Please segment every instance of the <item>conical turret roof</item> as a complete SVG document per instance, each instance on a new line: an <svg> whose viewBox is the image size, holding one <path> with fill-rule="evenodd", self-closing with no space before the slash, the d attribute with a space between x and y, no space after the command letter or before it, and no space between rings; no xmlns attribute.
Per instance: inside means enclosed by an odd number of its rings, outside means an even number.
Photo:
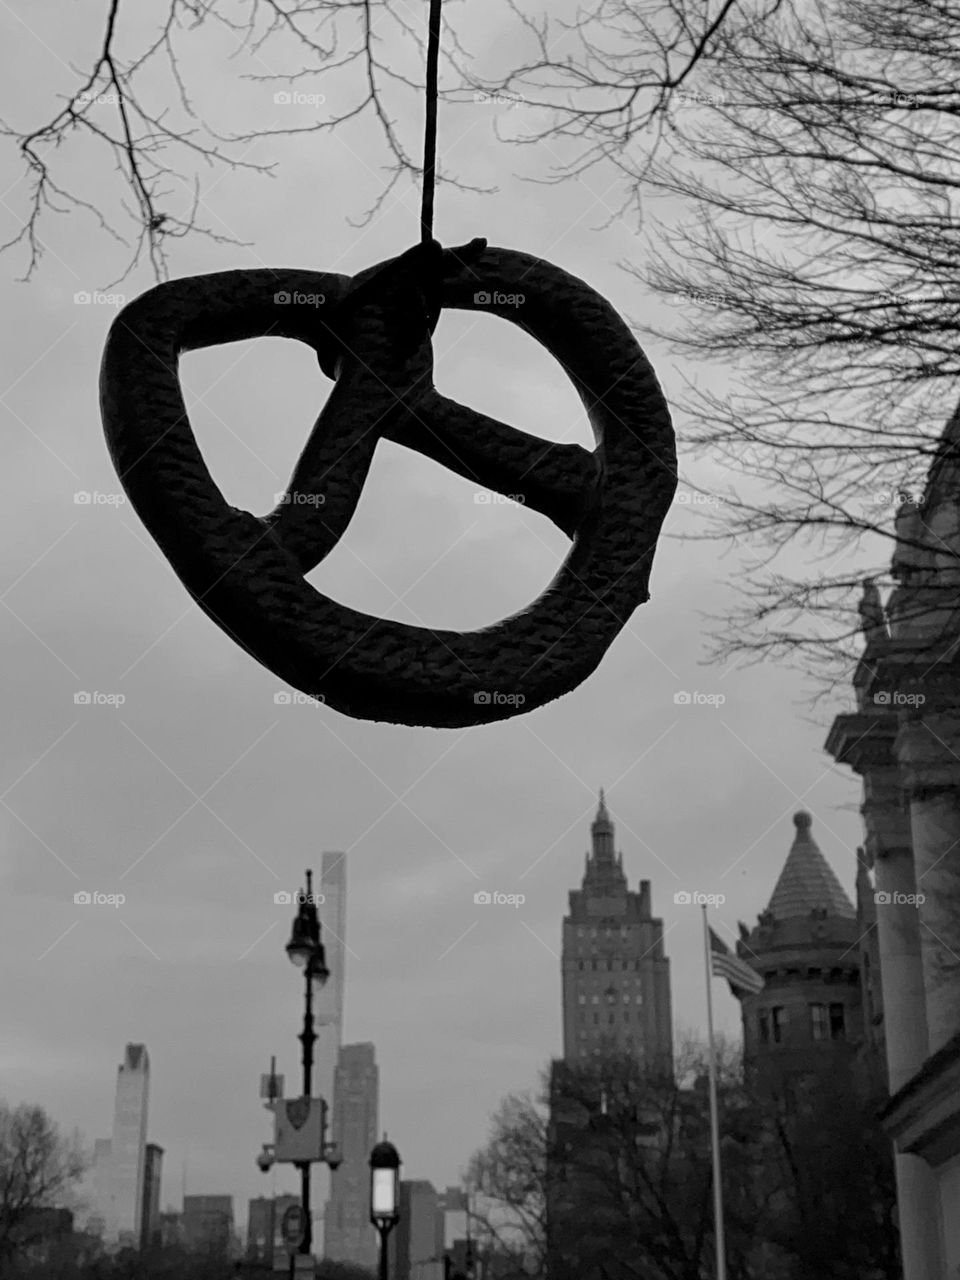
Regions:
<svg viewBox="0 0 960 1280"><path fill-rule="evenodd" d="M853 919L857 917L855 908L810 833L812 819L809 813L801 810L794 815L796 835L785 864L775 887L767 910L775 920L808 918L813 910L824 909L829 916Z"/></svg>

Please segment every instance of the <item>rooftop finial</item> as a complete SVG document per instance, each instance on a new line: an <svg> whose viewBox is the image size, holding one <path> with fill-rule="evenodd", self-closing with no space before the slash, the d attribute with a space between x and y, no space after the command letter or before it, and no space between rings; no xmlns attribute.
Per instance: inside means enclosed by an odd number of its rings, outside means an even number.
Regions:
<svg viewBox="0 0 960 1280"><path fill-rule="evenodd" d="M799 834L810 830L812 823L812 815L807 811L801 809L794 814L793 820Z"/></svg>
<svg viewBox="0 0 960 1280"><path fill-rule="evenodd" d="M861 627L864 637L868 642L875 637L885 637L887 633L886 619L882 602L875 580L867 577L862 583L863 592L859 605L859 612L861 620Z"/></svg>

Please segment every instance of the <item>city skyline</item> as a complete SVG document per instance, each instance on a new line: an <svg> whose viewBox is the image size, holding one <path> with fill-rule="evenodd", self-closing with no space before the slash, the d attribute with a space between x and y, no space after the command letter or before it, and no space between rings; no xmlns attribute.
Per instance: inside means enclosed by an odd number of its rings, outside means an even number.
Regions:
<svg viewBox="0 0 960 1280"><path fill-rule="evenodd" d="M590 885L595 892L599 886L603 891L597 901L610 902L608 895L612 883L618 896L623 892L625 896L617 910L624 910L624 904L634 904L625 908L632 919L635 914L638 922L647 921L645 928L654 930L641 945L642 952L649 953L651 961L663 944L663 935L670 930L660 930L659 919L650 914L652 895L657 886L656 877L653 884L641 882L639 892L628 889L623 870L624 857L617 848L616 833L617 828L604 789L600 788L600 795L587 825L590 837L590 848L585 856L581 851L581 889L566 890L568 904L558 922L560 937L567 936L571 950L567 956L568 966L578 964L577 950L585 947L588 951L597 943L591 938L577 938L577 930L591 927L579 920L579 915L588 911L583 885ZM824 879L832 895L839 891L839 899L849 901L848 895L827 857L809 835L808 815L794 814L791 819L794 830L794 843L785 845L783 830L778 831L780 850L771 860L768 875L768 886L758 895L757 906L760 913L771 903L790 896L797 876L794 870L797 850L804 851L810 844L813 848ZM551 998L559 1010L560 1048L564 1046L566 1039L564 1010L567 1006L573 1011L568 1030L573 1041L579 1028L578 1015L581 1011L578 995L591 996L586 988L581 992L576 981L568 982L565 978L568 968L561 962L559 972L552 975ZM655 962L645 983L664 983L666 1015L661 1012L659 1019L661 1026L665 1015L672 1026L669 969L669 957L665 955L664 960ZM438 1175L429 1161L415 1166L404 1157L404 1172L412 1181L428 1181L435 1186L445 1186L444 1179ZM373 1059L373 1069L379 1082L379 1070L376 1065L372 1042L341 1046L352 1053L358 1052L369 1070L369 1060ZM312 1199L315 1217L322 1222L328 1203L321 1201L315 1185ZM299 1069L286 1072L287 1096L292 1096L300 1090L292 1086L299 1081ZM730 1004L735 1010L736 1021L729 1034L737 1040L741 1040L740 1011L736 1001L731 998ZM335 1107L331 1107L331 1126L327 1136L333 1138L344 1131L338 1127ZM482 1144L482 1132L475 1146L459 1155L457 1162L459 1168L464 1167L472 1151ZM188 1194L201 1194L197 1188L211 1183L191 1176ZM174 1207L175 1201L168 1184L163 1203L167 1209ZM246 1202L237 1190L235 1198L241 1213L245 1211ZM323 857L337 860L342 868L346 864L339 854L329 853ZM571 833L570 844L582 846L582 837ZM375 1134L380 1120L378 1116L372 1127L366 1122L369 1133ZM570 915L570 903L576 903L576 919ZM276 1185L277 1177L284 1178L284 1173L275 1171L272 1181ZM682 1034L682 1027L673 1027L673 1036ZM365 1189L367 1172L364 1161L362 1175ZM657 1004L656 1000L647 1000L646 1010ZM656 978L657 967L663 965L661 979ZM243 1219L238 1219L238 1228L247 1229ZM293 1181L288 1172L291 1194L294 1190ZM296 908L292 904L286 911L289 916ZM665 912L669 912L671 903L665 901ZM335 1088L327 1101L334 1102ZM529 1087L529 1082L520 1082L520 1087ZM856 865L855 856L851 854L851 864ZM288 1058L288 1066L293 1062L292 1053ZM618 950L616 959L623 963ZM584 979L589 986L590 974ZM345 997L341 997L341 1004L346 1005ZM658 1019L654 1018L652 1026L656 1026ZM675 896L683 897L685 893L681 892ZM325 947L328 939L324 932ZM630 942L628 950L635 945ZM635 980L631 970L630 979ZM185 1181L182 1190L188 1187Z"/></svg>
<svg viewBox="0 0 960 1280"><path fill-rule="evenodd" d="M414 1161L405 1152L410 1150L409 1142L399 1143L407 1171L429 1177L439 1186L456 1179L473 1149L482 1144L487 1121L500 1099L496 1097L491 1099L490 1112L479 1115L475 1129L475 1139L452 1153L452 1158L445 1163L452 1169L452 1178L447 1177L443 1159ZM779 838L770 840L771 853L767 874L767 886L760 889L754 898L754 914L763 907L769 896L770 888L779 873L784 849L782 828L789 824L785 818L778 831L772 834ZM556 1045L562 1045L561 985L557 980L557 970L543 974L544 991L550 993L549 998L556 1010ZM223 1178L206 1174L193 1160L192 1147L188 1171L187 1191L224 1185ZM171 1194L174 1181L180 1182L183 1172L175 1172L179 1163L182 1169L183 1160L166 1160L163 1206L168 1208L179 1200L180 1188L178 1184L176 1195ZM698 916L700 912L690 912L688 907L680 908L670 900L670 894L663 892L664 905L663 913L669 920L663 933L676 935L678 928L677 921L683 919L685 914ZM279 1057L278 1070L284 1071L288 1080L295 1082L299 1080L299 1054L295 1043L286 1045L286 1052ZM582 835L575 828L567 836L567 861L572 870L579 863L581 873L583 868ZM548 1043L543 1059L532 1065L532 1074L525 1077L517 1075L515 1087L521 1089L528 1087L549 1056L556 1056L557 1049ZM733 1015L728 1017L728 1034L740 1038L739 1011L733 999L728 1002L721 997L717 1004L721 1009L725 1004ZM561 922L565 913L561 895L569 896L569 888L557 885L557 916L554 921L555 936L562 933ZM251 1135L256 1129L256 1138L262 1142L267 1136L255 1118L258 1104L252 1099L250 1118ZM589 809L580 815L582 824L588 827L597 814L595 798ZM258 1177L251 1177L247 1185L262 1194L262 1174ZM282 914L282 932L288 928L293 908L287 907ZM289 1015L296 1017L296 991L286 1002ZM236 1186L237 1203L244 1212L246 1203L241 1186ZM178 1143L178 1136L165 1134L165 1146L169 1154L170 1145ZM295 1190L293 1177L280 1173L281 1185L277 1191L283 1191L282 1181L285 1176L289 1178L287 1186L291 1192ZM728 914L726 930L729 940L733 942L733 923ZM836 851L832 842L825 846L826 856L836 858ZM277 977L282 983L287 971L277 963ZM286 1026L288 1042L297 1026L288 1022ZM849 882L850 876L844 876L844 866L842 862L836 869L843 879ZM718 910L715 923L722 928L723 912ZM396 1123L389 1123L389 1113L385 1112L389 1127L399 1134ZM319 1212L323 1207L317 1195L315 1202L315 1211ZM186 1145L181 1136L179 1141L180 1151L186 1151ZM262 1054L258 1053L256 1066L262 1067ZM616 804L615 809L619 823L620 806ZM391 1083L386 1079L384 1087L389 1091ZM751 910L745 909L743 913L749 917ZM571 876L566 878L568 883L576 879ZM660 881L654 876L654 888ZM674 923L669 922L670 915L674 915ZM643 844L641 839L638 846L642 852ZM848 872L851 864L848 860L846 864ZM669 882L669 876L660 877ZM252 1154L247 1152L248 1158L252 1159ZM638 834L630 831L631 836Z"/></svg>

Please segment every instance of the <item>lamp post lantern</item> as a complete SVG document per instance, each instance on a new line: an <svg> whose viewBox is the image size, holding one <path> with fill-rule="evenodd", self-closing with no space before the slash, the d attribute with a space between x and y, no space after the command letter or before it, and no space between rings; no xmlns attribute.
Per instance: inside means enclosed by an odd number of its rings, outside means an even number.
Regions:
<svg viewBox="0 0 960 1280"><path fill-rule="evenodd" d="M301 1034L303 1078L302 1098L311 1099L313 1050L317 1036L314 1029L313 998L314 986L322 987L329 977L324 948L320 939L320 925L315 898L312 889L312 872L308 869L306 873L306 892L299 896L298 912L293 922L291 937L285 949L292 963L304 971L304 1020ZM301 1201L306 1220L305 1229L299 1252L308 1256L312 1249L312 1228L310 1210L310 1161L299 1163L301 1175Z"/></svg>
<svg viewBox="0 0 960 1280"><path fill-rule="evenodd" d="M385 1134L384 1139L373 1148L369 1161L371 1176L370 1193L371 1221L378 1231L380 1238L379 1280L388 1280L388 1254L387 1250L389 1233L399 1220L399 1172L401 1164L400 1156L393 1144L388 1141Z"/></svg>

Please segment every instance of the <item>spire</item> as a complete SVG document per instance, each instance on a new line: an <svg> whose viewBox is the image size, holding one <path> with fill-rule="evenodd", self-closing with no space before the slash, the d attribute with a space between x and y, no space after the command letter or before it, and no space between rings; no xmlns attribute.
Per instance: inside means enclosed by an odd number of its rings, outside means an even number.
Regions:
<svg viewBox="0 0 960 1280"><path fill-rule="evenodd" d="M593 860L599 865L608 865L613 863L614 857L614 827L606 806L603 787L599 792L599 803L597 813L591 827L593 854Z"/></svg>
<svg viewBox="0 0 960 1280"><path fill-rule="evenodd" d="M626 879L622 867L622 855L618 858L615 853L614 844L615 833L614 826L606 806L604 791L600 789L596 815L591 825L591 850L587 857L582 889L588 892L618 895L627 891Z"/></svg>
<svg viewBox="0 0 960 1280"><path fill-rule="evenodd" d="M828 916L852 919L857 913L835 874L810 833L812 818L806 810L800 810L793 817L796 835L766 911L776 920L808 918L813 910L825 910Z"/></svg>

